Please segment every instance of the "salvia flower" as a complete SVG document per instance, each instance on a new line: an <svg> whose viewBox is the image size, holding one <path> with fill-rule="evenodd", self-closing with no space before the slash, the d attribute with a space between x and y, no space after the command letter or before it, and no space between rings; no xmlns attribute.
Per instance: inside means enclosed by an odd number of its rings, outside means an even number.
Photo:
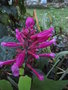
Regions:
<svg viewBox="0 0 68 90"><path fill-rule="evenodd" d="M54 38L51 40L47 40L52 36L54 29L53 27L52 29L52 27L47 30L44 30L38 33L37 32L34 28L35 23L33 18L31 17L29 17L26 19L25 28L23 28L20 32L17 28L16 31L16 37L18 41L17 43L15 42L2 42L1 45L6 47L10 47L17 48L16 53L17 51L17 57L16 55L15 59L11 60L9 60L2 62L1 60L0 64L0 68L1 67L5 65L13 64L11 67L12 72L14 76L19 76L19 68L22 67L22 66L25 62L25 67L30 69L31 71L35 73L35 74L38 78L39 80L43 80L44 78L44 76L43 75L38 73L33 67L33 64L32 64L35 60L40 58L41 57L49 57L54 58L55 56L55 54L53 53L41 53L43 54L38 53L39 49L42 48L42 49L47 47L53 44L55 44L56 40Z"/></svg>
<svg viewBox="0 0 68 90"><path fill-rule="evenodd" d="M26 26L26 28L32 28L35 24L34 19L32 17L28 17L25 24Z"/></svg>
<svg viewBox="0 0 68 90"><path fill-rule="evenodd" d="M55 54L54 53L50 53L46 54L48 53L42 53L44 54L39 54L40 57L49 57L54 58L55 56Z"/></svg>

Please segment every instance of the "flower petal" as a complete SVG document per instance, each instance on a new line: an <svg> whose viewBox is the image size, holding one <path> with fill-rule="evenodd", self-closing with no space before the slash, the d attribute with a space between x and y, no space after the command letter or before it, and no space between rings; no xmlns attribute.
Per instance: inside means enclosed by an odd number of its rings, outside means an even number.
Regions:
<svg viewBox="0 0 68 90"><path fill-rule="evenodd" d="M13 75L17 77L18 75L19 77L19 67L15 64L17 63L13 64L13 66L11 68Z"/></svg>
<svg viewBox="0 0 68 90"><path fill-rule="evenodd" d="M4 63L5 62L1 62L0 60L0 67L3 67Z"/></svg>
<svg viewBox="0 0 68 90"><path fill-rule="evenodd" d="M23 51L17 56L16 60L16 64L18 67L22 66L22 65L24 62L25 54L25 50Z"/></svg>
<svg viewBox="0 0 68 90"><path fill-rule="evenodd" d="M46 36L51 34L51 36L54 29L53 27L50 28L48 30L44 30L41 32L37 34L31 36L31 39L36 39L48 37Z"/></svg>
<svg viewBox="0 0 68 90"><path fill-rule="evenodd" d="M37 37L41 37L39 38L43 37L48 36L46 35L52 34L52 33L54 29L52 26L51 28L50 28L47 30L43 30L43 31L39 33Z"/></svg>
<svg viewBox="0 0 68 90"><path fill-rule="evenodd" d="M34 58L39 59L39 55L33 53L29 51L28 50L28 54L32 55Z"/></svg>
<svg viewBox="0 0 68 90"><path fill-rule="evenodd" d="M22 36L21 35L21 31L20 33L18 29L16 29L16 37L20 43L24 43L24 40Z"/></svg>
<svg viewBox="0 0 68 90"><path fill-rule="evenodd" d="M49 46L53 44L56 44L56 39L55 38L49 41L44 42L39 45L38 48L44 48Z"/></svg>
<svg viewBox="0 0 68 90"><path fill-rule="evenodd" d="M48 40L48 38L49 38L53 35L51 34L48 35L40 38L39 37L37 41L40 43L44 41Z"/></svg>
<svg viewBox="0 0 68 90"><path fill-rule="evenodd" d="M38 34L34 34L36 35L33 35L29 38L33 39L36 39Z"/></svg>
<svg viewBox="0 0 68 90"><path fill-rule="evenodd" d="M55 53L42 53L44 54L39 54L39 56L44 57L49 57L54 58L55 57Z"/></svg>
<svg viewBox="0 0 68 90"><path fill-rule="evenodd" d="M9 65L15 62L16 60L14 58L13 60L3 61L5 62L0 61L0 67L4 66L5 65Z"/></svg>
<svg viewBox="0 0 68 90"><path fill-rule="evenodd" d="M12 72L14 76L19 76L19 71L20 65L21 67L24 62L25 54L25 50L19 54L16 58L16 63L14 63L14 64L11 68Z"/></svg>
<svg viewBox="0 0 68 90"><path fill-rule="evenodd" d="M26 24L25 22L27 28L30 28L34 26L35 24L34 19L32 17L28 17L26 20Z"/></svg>
<svg viewBox="0 0 68 90"><path fill-rule="evenodd" d="M15 47L22 46L22 43L18 43L12 42L2 42L1 44L2 46L11 47Z"/></svg>

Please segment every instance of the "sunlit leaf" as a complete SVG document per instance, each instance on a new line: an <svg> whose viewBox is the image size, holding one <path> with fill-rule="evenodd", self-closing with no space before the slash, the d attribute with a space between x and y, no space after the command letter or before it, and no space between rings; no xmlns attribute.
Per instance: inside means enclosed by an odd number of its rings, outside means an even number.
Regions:
<svg viewBox="0 0 68 90"><path fill-rule="evenodd" d="M31 86L31 78L27 76L21 76L19 79L19 83L18 84L19 90L30 90Z"/></svg>
<svg viewBox="0 0 68 90"><path fill-rule="evenodd" d="M22 68L20 68L19 73L21 75L25 74L24 73L24 69Z"/></svg>

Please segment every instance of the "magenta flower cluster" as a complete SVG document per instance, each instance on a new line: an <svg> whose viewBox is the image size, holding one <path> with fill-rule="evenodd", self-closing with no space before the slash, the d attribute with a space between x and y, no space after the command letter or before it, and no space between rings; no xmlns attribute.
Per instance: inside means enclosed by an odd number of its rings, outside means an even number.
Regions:
<svg viewBox="0 0 68 90"><path fill-rule="evenodd" d="M0 63L0 67L4 66L5 65L11 65L12 63L11 70L13 75L15 76L19 76L19 68L22 67L22 66L25 62L25 66L34 72L36 76L37 76L39 80L43 80L44 78L44 76L43 75L38 73L33 67L32 64L34 61L35 60L40 58L41 57L49 57L54 58L55 56L55 54L53 53L46 53L40 54L36 53L40 50L38 49L42 49L45 48L53 44L55 44L56 40L54 38L50 40L47 40L52 36L54 28L52 28L52 27L47 30L44 30L38 33L37 32L34 28L35 23L33 18L32 17L28 17L26 20L25 27L26 28L23 28L20 32L17 28L16 31L16 37L18 41L18 43L14 42L2 42L1 45L7 47L14 47L12 48L16 47L15 48L17 47L17 53L16 57L12 60L8 60L3 62L1 60ZM26 59L28 60L25 60Z"/></svg>

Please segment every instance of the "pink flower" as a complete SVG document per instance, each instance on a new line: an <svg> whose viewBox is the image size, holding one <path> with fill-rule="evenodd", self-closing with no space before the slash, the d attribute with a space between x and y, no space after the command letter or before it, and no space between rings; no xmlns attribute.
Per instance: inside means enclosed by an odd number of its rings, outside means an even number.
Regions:
<svg viewBox="0 0 68 90"><path fill-rule="evenodd" d="M52 44L56 44L56 39L55 38L49 41L43 42L37 47L40 48L45 48L52 45Z"/></svg>
<svg viewBox="0 0 68 90"><path fill-rule="evenodd" d="M28 54L32 55L34 58L39 59L39 55L37 55L29 51L28 50Z"/></svg>
<svg viewBox="0 0 68 90"><path fill-rule="evenodd" d="M5 62L1 61L0 62L0 67L4 67L2 66L12 64L16 61L14 58L13 60L3 61Z"/></svg>
<svg viewBox="0 0 68 90"><path fill-rule="evenodd" d="M42 53L44 54L39 54L39 56L44 57L48 57L55 58L55 54L53 53Z"/></svg>
<svg viewBox="0 0 68 90"><path fill-rule="evenodd" d="M25 22L27 28L32 28L35 24L34 19L32 17L28 17L26 20L26 24Z"/></svg>
<svg viewBox="0 0 68 90"><path fill-rule="evenodd" d="M11 68L12 72L14 76L19 76L19 69L22 65L24 62L25 54L25 50L23 51L16 57L16 61Z"/></svg>
<svg viewBox="0 0 68 90"><path fill-rule="evenodd" d="M25 28L22 29L22 31L18 31L20 30L16 29L16 37L18 41L19 42L2 42L1 45L3 46L10 47L14 47L12 48L16 47L17 51L16 49L17 54L15 59L7 61L1 62L0 61L0 65L1 67L5 65L13 64L11 67L12 72L14 76L19 76L19 68L22 67L22 66L25 62L25 66L27 66L23 69L25 70L25 68L28 68L34 72L35 74L39 79L39 80L43 80L44 78L44 76L43 75L38 73L35 69L32 68L33 66L32 62L33 64L35 60L38 59L43 56L43 57L47 56L45 57L50 57L54 58L55 56L55 54L54 53L50 53L46 54L47 53L41 54L38 53L38 52L40 48L45 48L53 44L55 44L56 40L54 39L53 39L49 41L48 40L52 35L54 28L50 28L47 30L42 31L39 33L38 34L34 28L34 25L35 23L33 18L29 17L26 19L26 21L25 26L26 24Z"/></svg>
<svg viewBox="0 0 68 90"><path fill-rule="evenodd" d="M18 75L19 77L19 68L15 62L11 68L13 75L17 77Z"/></svg>
<svg viewBox="0 0 68 90"><path fill-rule="evenodd" d="M16 29L16 38L17 38L19 42L24 43L24 40L21 34L22 33L18 31L20 30Z"/></svg>
<svg viewBox="0 0 68 90"><path fill-rule="evenodd" d="M54 29L55 28L49 28L48 30L44 30L41 32L37 34L31 36L31 39L42 38L46 38L48 34L49 35L52 35L52 33Z"/></svg>
<svg viewBox="0 0 68 90"><path fill-rule="evenodd" d="M22 43L18 43L12 42L2 42L1 44L2 46L11 47L17 47L22 46Z"/></svg>
<svg viewBox="0 0 68 90"><path fill-rule="evenodd" d="M52 35L53 34L49 34L44 37L41 37L36 40L40 43L44 41L48 40L48 37L49 39Z"/></svg>
<svg viewBox="0 0 68 90"><path fill-rule="evenodd" d="M52 28L50 28L47 30L43 30L43 31L39 33L37 37L41 37L39 38L46 37L48 35L53 33L54 28L50 27Z"/></svg>

